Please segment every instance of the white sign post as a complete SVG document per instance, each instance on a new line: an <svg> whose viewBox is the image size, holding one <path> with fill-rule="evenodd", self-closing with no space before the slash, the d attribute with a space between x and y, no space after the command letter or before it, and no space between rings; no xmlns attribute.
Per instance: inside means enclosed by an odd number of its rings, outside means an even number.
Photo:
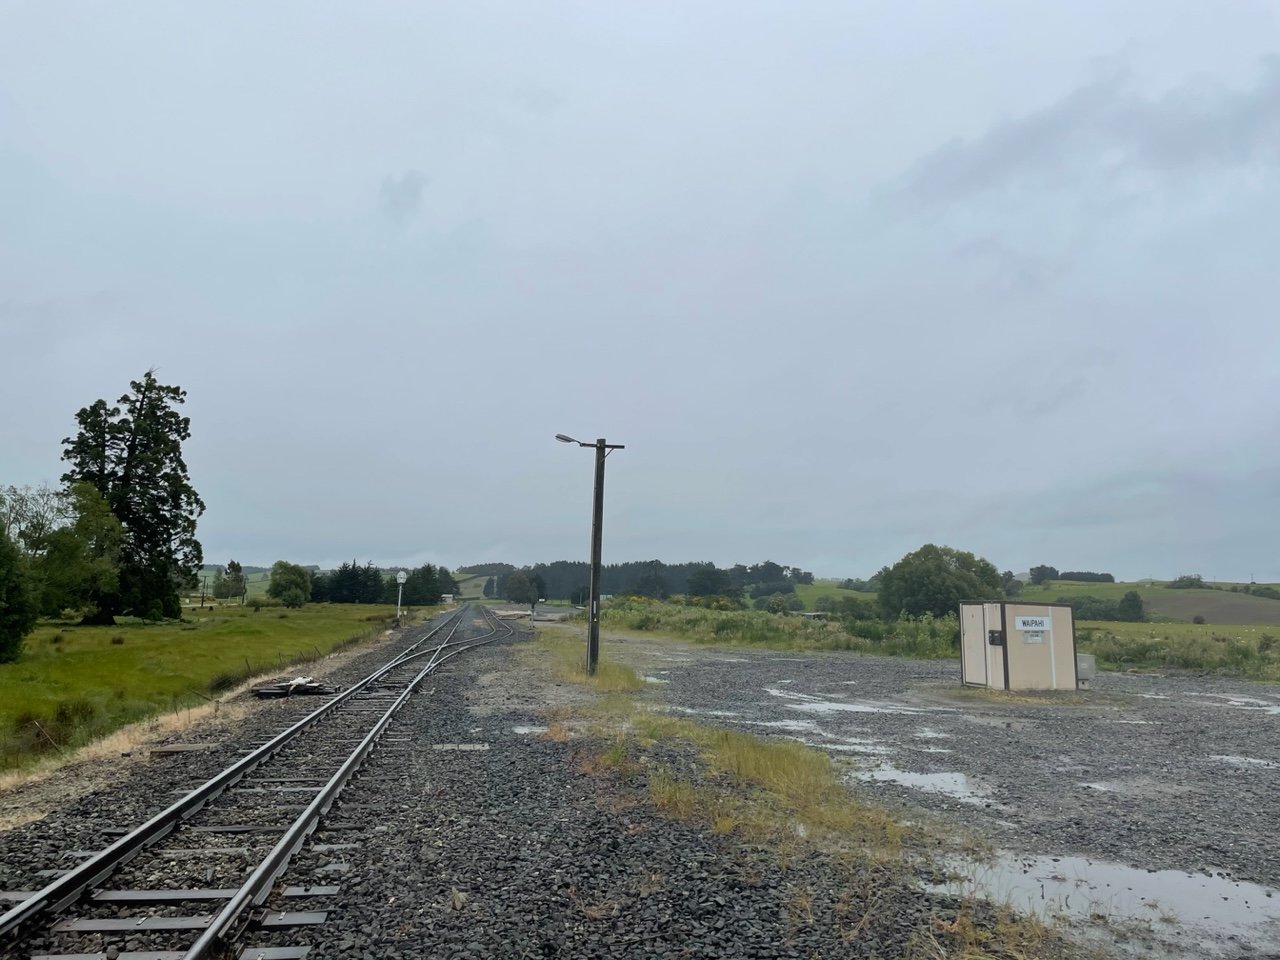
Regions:
<svg viewBox="0 0 1280 960"><path fill-rule="evenodd" d="M396 623L399 627L401 616L401 602L404 584L407 580L407 572L401 569L397 574L398 591L397 602L397 608Z"/></svg>

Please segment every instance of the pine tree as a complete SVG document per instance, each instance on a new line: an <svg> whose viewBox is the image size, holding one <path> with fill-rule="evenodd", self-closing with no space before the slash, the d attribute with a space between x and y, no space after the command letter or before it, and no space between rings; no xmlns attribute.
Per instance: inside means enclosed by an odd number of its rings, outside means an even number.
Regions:
<svg viewBox="0 0 1280 960"><path fill-rule="evenodd" d="M180 616L178 588L193 583L203 561L201 546L195 537L196 522L205 505L191 485L181 446L190 436L190 420L176 411L187 395L180 387L161 385L150 370L141 381L134 381L113 408L101 399L77 412L78 435L64 439L64 458L71 466L61 479L66 483L88 482L98 489L125 530L119 556L119 583L115 590L97 597L97 609L85 617L87 623L113 623L116 615L126 613L152 618Z"/></svg>

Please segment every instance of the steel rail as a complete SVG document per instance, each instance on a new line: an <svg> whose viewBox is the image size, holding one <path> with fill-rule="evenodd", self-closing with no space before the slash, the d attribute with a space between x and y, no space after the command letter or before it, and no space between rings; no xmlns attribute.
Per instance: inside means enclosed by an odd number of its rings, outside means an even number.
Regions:
<svg viewBox="0 0 1280 960"><path fill-rule="evenodd" d="M461 620L464 605L395 658L309 714L263 745L190 792L133 830L0 916L0 935L7 934L45 911L56 912L79 898L90 887L98 883L145 849L163 838L255 768L275 755L289 742L346 701L402 664L405 655L428 641L452 622L451 637Z"/></svg>
<svg viewBox="0 0 1280 960"><path fill-rule="evenodd" d="M205 960L230 943L246 921L244 915L247 910L260 907L265 903L276 880L306 839L316 828L350 778L372 752L378 740L395 715L408 701L421 682L441 665L459 654L510 636L515 632L509 626L506 633L500 635L495 621L490 623L490 633L480 638L470 638L450 643L449 638L431 653L431 659L413 679L307 807L295 820L272 849L183 956L183 960ZM400 661L401 666L413 657L407 657ZM425 656L428 650L413 656Z"/></svg>

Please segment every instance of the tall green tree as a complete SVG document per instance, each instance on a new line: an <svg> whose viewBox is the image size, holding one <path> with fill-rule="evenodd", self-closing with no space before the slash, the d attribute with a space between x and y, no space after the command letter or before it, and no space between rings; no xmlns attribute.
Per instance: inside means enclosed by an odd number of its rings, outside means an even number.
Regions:
<svg viewBox="0 0 1280 960"><path fill-rule="evenodd" d="M1133 622L1140 622L1146 619L1144 603L1140 595L1135 591L1127 591L1118 603L1118 615L1121 620Z"/></svg>
<svg viewBox="0 0 1280 960"><path fill-rule="evenodd" d="M120 553L124 539L123 527L100 492L86 481L71 486L66 495L73 521L48 534L46 551L35 563L38 573L42 613L52 616L64 610L98 609L104 598L112 596L118 589Z"/></svg>
<svg viewBox="0 0 1280 960"><path fill-rule="evenodd" d="M540 597L538 586L525 570L517 570L507 576L504 585L504 591L506 599L512 602L529 604L532 612L536 610L536 605Z"/></svg>
<svg viewBox="0 0 1280 960"><path fill-rule="evenodd" d="M217 571L212 590L214 597L220 599L243 598L246 591L246 582L241 563L231 559L225 567Z"/></svg>
<svg viewBox="0 0 1280 960"><path fill-rule="evenodd" d="M299 565L283 561L278 561L272 565L267 592L269 596L281 600L286 606L300 607L311 597L311 576L310 571Z"/></svg>
<svg viewBox="0 0 1280 960"><path fill-rule="evenodd" d="M18 547L4 531L0 529L0 663L16 661L20 657L25 636L29 633L36 623L38 611L26 561Z"/></svg>
<svg viewBox="0 0 1280 960"><path fill-rule="evenodd" d="M1058 579L1059 575L1059 571L1055 568L1049 565L1038 565L1032 567L1029 572L1030 582L1034 585L1039 585L1045 583L1046 581Z"/></svg>
<svg viewBox="0 0 1280 960"><path fill-rule="evenodd" d="M403 601L405 605L428 605L440 603L442 591L437 569L430 564L425 564L420 567L409 571L403 589Z"/></svg>
<svg viewBox="0 0 1280 960"><path fill-rule="evenodd" d="M949 547L926 544L914 552L906 555L894 565L881 571L878 599L883 616L894 618L904 613L910 616L920 616L927 613L938 617L956 613L962 600L999 600L1004 592L1001 575L993 564L966 551L960 551Z"/></svg>
<svg viewBox="0 0 1280 960"><path fill-rule="evenodd" d="M85 617L88 623L112 623L116 614L131 613L149 617L180 616L179 588L193 584L203 561L202 549L195 537L196 523L206 506L191 485L181 446L190 436L190 421L176 410L187 398L182 388L160 384L151 370L112 406L100 399L76 413L79 430L75 437L65 438L63 458L71 465L62 478L67 485L86 481L100 492L124 530L117 589L98 598L97 608Z"/></svg>

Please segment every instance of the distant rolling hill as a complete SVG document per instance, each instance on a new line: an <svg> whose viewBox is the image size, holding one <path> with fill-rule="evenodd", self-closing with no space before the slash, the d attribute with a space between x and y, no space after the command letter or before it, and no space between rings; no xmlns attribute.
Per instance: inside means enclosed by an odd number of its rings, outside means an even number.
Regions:
<svg viewBox="0 0 1280 960"><path fill-rule="evenodd" d="M1164 590L1152 594L1149 599L1144 593L1144 602L1150 616L1189 621L1201 615L1208 624L1241 625L1280 624L1280 601L1246 594L1219 590Z"/></svg>

